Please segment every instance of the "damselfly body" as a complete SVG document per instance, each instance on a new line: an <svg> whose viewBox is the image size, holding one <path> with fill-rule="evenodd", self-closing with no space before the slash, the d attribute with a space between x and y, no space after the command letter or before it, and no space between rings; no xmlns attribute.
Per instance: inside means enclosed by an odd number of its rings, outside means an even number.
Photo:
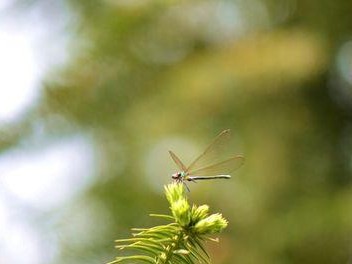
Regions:
<svg viewBox="0 0 352 264"><path fill-rule="evenodd" d="M244 157L241 155L233 155L228 157L224 159L219 160L219 154L228 141L230 133L230 129L228 129L221 132L205 150L202 154L197 157L189 166L185 166L175 153L171 151L168 152L178 168L180 170L172 175L172 179L178 182L185 183L185 181L190 181L218 179L231 179L230 173L238 168L242 165L244 161Z"/></svg>

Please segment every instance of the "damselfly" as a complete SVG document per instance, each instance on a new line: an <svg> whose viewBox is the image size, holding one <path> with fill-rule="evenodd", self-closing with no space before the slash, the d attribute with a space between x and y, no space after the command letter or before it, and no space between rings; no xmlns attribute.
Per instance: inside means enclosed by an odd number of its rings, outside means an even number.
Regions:
<svg viewBox="0 0 352 264"><path fill-rule="evenodd" d="M185 166L182 161L178 158L174 152L170 151L168 152L180 171L177 172L172 175L172 179L178 182L185 184L185 181L191 181L217 179L229 179L232 177L228 174L237 169L242 165L244 161L244 157L241 155L236 155L228 157L224 159L219 159L219 154L228 141L230 133L230 129L228 129L221 132L205 150L202 154L197 157L189 166Z"/></svg>

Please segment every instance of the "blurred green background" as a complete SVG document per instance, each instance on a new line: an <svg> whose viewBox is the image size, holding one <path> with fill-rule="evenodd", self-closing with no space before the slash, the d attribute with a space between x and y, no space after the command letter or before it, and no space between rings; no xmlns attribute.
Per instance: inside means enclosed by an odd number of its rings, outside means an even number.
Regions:
<svg viewBox="0 0 352 264"><path fill-rule="evenodd" d="M0 148L0 263L106 263L120 253L114 250L114 239L128 237L132 227L147 227L162 223L149 217L148 213L168 213L168 205L163 195L163 185L170 182L170 175L176 169L166 152L171 148L187 163L209 143L216 134L227 128L232 129L233 153L244 153L246 164L234 174L232 180L191 184L190 201L199 204L208 203L213 212L221 212L230 222L229 226L220 236L220 243L206 244L214 264L249 263L273 264L314 263L352 263L352 6L350 1L302 0L192 0L188 1L134 0L76 0L56 1L32 0L28 1L2 1L0 32L4 32L4 26L16 22L22 25L0 36L0 43L17 34L36 36L34 62L43 61L43 65L34 64L24 68L26 58L22 45L9 57L5 46L0 44L2 61L1 79L21 80L34 70L39 82L32 84L35 94L24 92L24 83L16 90L13 84L1 83ZM16 118L5 118L10 106L9 93L13 98L30 101ZM29 39L16 38L13 43L25 43ZM6 73L12 66L15 74Z"/></svg>

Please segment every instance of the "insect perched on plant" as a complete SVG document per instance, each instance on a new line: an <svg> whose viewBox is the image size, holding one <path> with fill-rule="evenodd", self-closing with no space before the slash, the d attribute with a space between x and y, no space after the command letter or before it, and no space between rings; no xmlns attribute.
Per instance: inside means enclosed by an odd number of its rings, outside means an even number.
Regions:
<svg viewBox="0 0 352 264"><path fill-rule="evenodd" d="M189 166L185 166L182 162L176 155L174 152L170 151L168 152L180 171L172 174L172 179L178 182L185 184L185 181L191 181L195 182L198 180L225 179L229 179L232 177L228 174L237 169L242 165L244 161L244 157L241 155L236 155L220 160L219 159L219 154L222 154L222 149L228 141L230 134L230 130L228 129L221 132L205 150L202 154L197 157Z"/></svg>

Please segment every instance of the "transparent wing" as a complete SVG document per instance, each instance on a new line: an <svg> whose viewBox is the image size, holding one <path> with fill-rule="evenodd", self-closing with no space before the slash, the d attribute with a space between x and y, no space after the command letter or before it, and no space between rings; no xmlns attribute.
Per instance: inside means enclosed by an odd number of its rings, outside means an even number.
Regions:
<svg viewBox="0 0 352 264"><path fill-rule="evenodd" d="M202 168L210 164L218 163L223 155L224 151L224 147L228 145L227 144L230 138L230 129L229 129L222 131L213 141L204 151L200 156L199 156L187 167L186 172L188 172L193 171L197 169Z"/></svg>
<svg viewBox="0 0 352 264"><path fill-rule="evenodd" d="M228 174L239 168L244 162L244 157L241 155L237 155L235 156L220 162L207 166L190 171L188 171L188 174L194 176L200 175L205 176L219 175Z"/></svg>
<svg viewBox="0 0 352 264"><path fill-rule="evenodd" d="M176 154L171 151L169 151L169 153L171 157L179 169L183 171L186 171L186 167L177 156Z"/></svg>

